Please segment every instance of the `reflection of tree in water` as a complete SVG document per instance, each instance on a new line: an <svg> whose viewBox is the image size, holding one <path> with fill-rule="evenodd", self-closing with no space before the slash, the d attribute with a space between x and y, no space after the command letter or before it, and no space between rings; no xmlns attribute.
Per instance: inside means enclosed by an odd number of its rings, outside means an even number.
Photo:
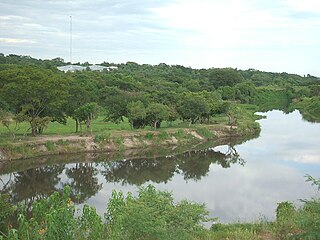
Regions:
<svg viewBox="0 0 320 240"><path fill-rule="evenodd" d="M225 155L219 152L216 152L210 149L204 149L206 150L201 150L184 153L184 154L177 156L177 163L178 163L177 167L179 172L184 175L184 179L186 180L191 179L196 180L200 180L200 179L208 174L210 165L213 163L219 163L223 166L224 162Z"/></svg>
<svg viewBox="0 0 320 240"><path fill-rule="evenodd" d="M238 163L244 166L244 160L241 159L234 146L229 146L227 153L216 152L211 148L203 150L191 151L183 154L168 158L164 157L151 159L136 159L132 160L110 161L102 164L105 169L102 174L103 174L108 182L118 182L124 184L141 185L148 181L151 181L156 183L167 182L174 176L174 173L178 173L183 175L185 180L191 179L195 180L199 180L208 174L210 165L213 163L221 165L224 168L229 168L233 164Z"/></svg>
<svg viewBox="0 0 320 240"><path fill-rule="evenodd" d="M124 160L118 161L112 161L104 163L105 171L102 172L108 182L119 182L123 184L129 184L140 185L148 181L151 181L157 183L166 182L174 175L176 164L172 159L163 157L165 158L145 159Z"/></svg>
<svg viewBox="0 0 320 240"><path fill-rule="evenodd" d="M228 148L227 152L225 154L226 158L225 159L228 165L227 167L230 167L230 164L234 164L237 163L243 166L244 166L245 162L246 161L242 158L240 156L237 151L236 152L235 146L229 145Z"/></svg>
<svg viewBox="0 0 320 240"><path fill-rule="evenodd" d="M29 208L33 202L42 198L50 196L53 192L58 190L56 187L60 180L59 176L62 172L64 168L64 165L56 166L48 166L30 169L25 171L21 172L14 173L14 179L7 188L6 192L10 194L12 199L13 203L18 203L24 201Z"/></svg>
<svg viewBox="0 0 320 240"><path fill-rule="evenodd" d="M67 184L71 186L73 198L77 199L78 203L82 203L89 199L91 197L95 195L102 187L102 182L100 185L98 182L98 178L95 176L98 174L98 170L94 167L92 163L77 163L71 168L66 169L66 174L69 178L70 180L71 181Z"/></svg>

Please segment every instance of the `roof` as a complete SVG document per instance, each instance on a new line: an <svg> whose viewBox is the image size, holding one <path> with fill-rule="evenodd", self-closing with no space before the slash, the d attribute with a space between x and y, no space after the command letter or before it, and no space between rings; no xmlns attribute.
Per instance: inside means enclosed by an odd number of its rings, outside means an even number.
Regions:
<svg viewBox="0 0 320 240"><path fill-rule="evenodd" d="M85 67L78 65L68 65L64 66L58 67L56 68L61 71L68 72L83 71L87 69L87 67ZM116 66L111 66L107 67L100 65L91 65L93 66L88 66L90 70L95 71L103 71L105 68L108 71L118 69L118 67Z"/></svg>

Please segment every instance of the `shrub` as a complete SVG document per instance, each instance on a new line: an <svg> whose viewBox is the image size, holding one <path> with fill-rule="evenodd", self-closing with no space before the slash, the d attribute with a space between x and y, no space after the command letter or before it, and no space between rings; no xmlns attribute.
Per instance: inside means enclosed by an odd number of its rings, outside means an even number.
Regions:
<svg viewBox="0 0 320 240"><path fill-rule="evenodd" d="M96 143L103 142L109 142L110 140L111 133L107 132L108 133L102 133L95 135L94 140L94 142L98 142Z"/></svg>
<svg viewBox="0 0 320 240"><path fill-rule="evenodd" d="M146 132L145 138L149 140L152 140L154 136L154 134L149 132L147 134Z"/></svg>
<svg viewBox="0 0 320 240"><path fill-rule="evenodd" d="M47 141L45 144L46 147L48 151L54 151L55 149L55 144L51 141Z"/></svg>
<svg viewBox="0 0 320 240"><path fill-rule="evenodd" d="M122 193L113 192L112 197L109 203L106 218L108 229L109 239L191 239L204 233L204 229L202 223L211 220L207 217L208 213L205 209L204 205L183 201L174 205L172 194L165 192L157 191L153 186L149 185L150 186L140 189L138 197L134 197L130 194L125 198Z"/></svg>

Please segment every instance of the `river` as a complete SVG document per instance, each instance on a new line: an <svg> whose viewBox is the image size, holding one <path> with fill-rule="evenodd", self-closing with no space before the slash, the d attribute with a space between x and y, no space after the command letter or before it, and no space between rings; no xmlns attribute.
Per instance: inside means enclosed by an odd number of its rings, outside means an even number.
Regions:
<svg viewBox="0 0 320 240"><path fill-rule="evenodd" d="M212 147L188 152L174 156L170 156L128 159L114 159L106 161L102 155L90 156L90 161L82 154L65 157L58 156L31 160L32 164L16 165L8 163L0 165L0 193L9 193L15 203L23 201L30 205L34 200L47 196L55 190L60 190L66 185L71 185L74 196L73 200L81 206L86 203L97 208L100 215L105 212L107 202L113 189L136 194L138 187L153 184L157 189L171 191L176 201L187 199L201 203L205 203L212 217L218 217L221 222L254 221L261 219L274 220L277 203L284 201L292 201L299 205L299 199L309 198L317 194L316 189L306 182L304 175L308 174L320 179L320 124L304 121L298 111L286 114L280 111L276 110L261 114L267 118L259 120L262 130L259 137L237 145L231 145L216 146L212 142Z"/></svg>

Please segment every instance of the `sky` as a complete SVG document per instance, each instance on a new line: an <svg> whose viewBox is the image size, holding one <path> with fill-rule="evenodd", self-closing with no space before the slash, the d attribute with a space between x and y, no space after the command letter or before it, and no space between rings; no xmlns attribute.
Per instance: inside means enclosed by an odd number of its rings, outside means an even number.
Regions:
<svg viewBox="0 0 320 240"><path fill-rule="evenodd" d="M156 64L163 63L196 68L229 67L244 69L252 68L264 71L296 73L302 75L308 74L320 76L320 0L169 0L45 0L0 0L0 52L6 54L13 54L24 55L44 59L52 59L61 56L66 62L70 60L70 16L72 16L72 61L96 63L107 62L122 63L132 61L142 64Z"/></svg>

